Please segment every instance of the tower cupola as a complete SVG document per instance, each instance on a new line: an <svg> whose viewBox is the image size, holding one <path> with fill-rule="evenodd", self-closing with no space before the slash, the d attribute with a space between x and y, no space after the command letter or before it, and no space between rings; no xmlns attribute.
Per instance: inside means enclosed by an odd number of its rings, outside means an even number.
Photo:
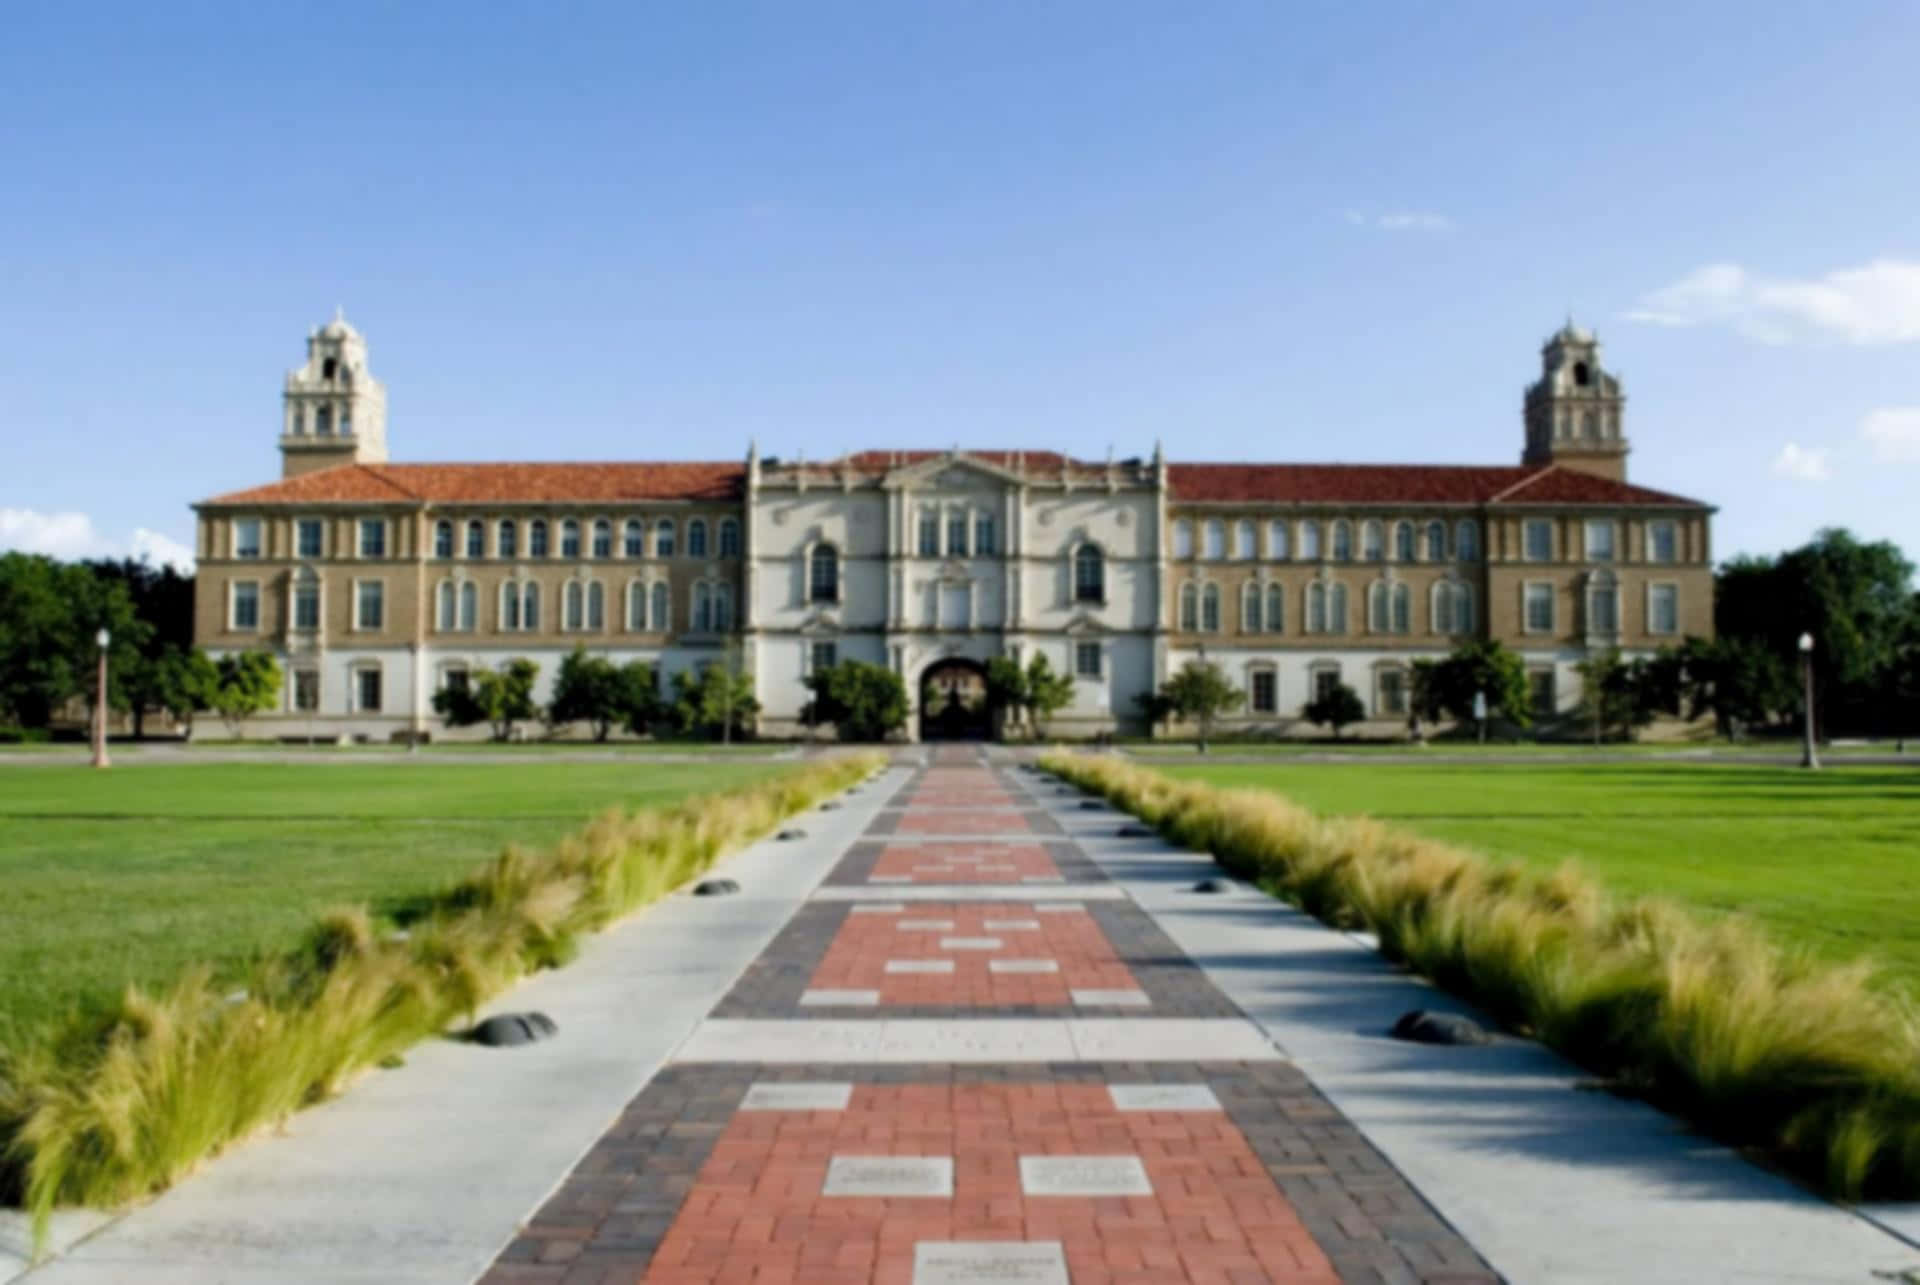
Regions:
<svg viewBox="0 0 1920 1285"><path fill-rule="evenodd" d="M1621 427L1625 400L1618 377L1603 370L1598 339L1592 332L1576 326L1571 319L1542 345L1542 377L1524 392L1526 441L1522 464L1539 465L1555 463L1624 482L1629 445Z"/></svg>
<svg viewBox="0 0 1920 1285"><path fill-rule="evenodd" d="M337 309L334 320L308 335L306 363L286 377L281 442L284 478L348 463L382 463L387 459L385 388L368 372L366 341Z"/></svg>

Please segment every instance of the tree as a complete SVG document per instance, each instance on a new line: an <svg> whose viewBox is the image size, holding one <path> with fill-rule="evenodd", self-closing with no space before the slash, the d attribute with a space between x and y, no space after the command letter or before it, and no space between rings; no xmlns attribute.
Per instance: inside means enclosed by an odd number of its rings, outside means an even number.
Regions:
<svg viewBox="0 0 1920 1285"><path fill-rule="evenodd" d="M1524 663L1519 656L1494 640L1478 640L1462 644L1432 671L1429 699L1433 707L1460 721L1473 719L1475 692L1484 692L1489 716L1498 716L1525 728L1532 723L1531 704Z"/></svg>
<svg viewBox="0 0 1920 1285"><path fill-rule="evenodd" d="M674 675L673 719L680 732L720 739L744 734L761 707L754 696L751 675L730 673L724 665L709 663L694 671L680 671Z"/></svg>
<svg viewBox="0 0 1920 1285"><path fill-rule="evenodd" d="M278 699L282 677L280 667L271 653L264 651L230 652L215 662L215 683L210 704L223 720L232 736L239 739L247 717L274 707Z"/></svg>
<svg viewBox="0 0 1920 1285"><path fill-rule="evenodd" d="M1172 719L1174 715L1173 703L1164 691L1147 690L1136 693L1134 700L1140 716L1147 725L1150 733Z"/></svg>
<svg viewBox="0 0 1920 1285"><path fill-rule="evenodd" d="M214 708L220 681L219 669L201 648L193 647L183 649L169 642L154 658L141 660L136 674L129 679L129 693L132 700L138 736L140 711L144 708L162 708L190 734L194 718L199 711Z"/></svg>
<svg viewBox="0 0 1920 1285"><path fill-rule="evenodd" d="M1758 639L1734 637L1709 642L1689 638L1683 646L1689 718L1712 712L1718 733L1732 742L1744 729L1769 723L1785 711L1798 707L1798 685L1783 658Z"/></svg>
<svg viewBox="0 0 1920 1285"><path fill-rule="evenodd" d="M583 721L590 723L595 741L604 742L615 724L623 721L628 713L626 702L628 695L620 669L605 657L589 655L581 644L563 659L557 672L548 717L555 725Z"/></svg>
<svg viewBox="0 0 1920 1285"><path fill-rule="evenodd" d="M54 710L76 691L81 676L75 670L74 625L67 570L45 556L9 553L0 556L0 716L22 727L45 728Z"/></svg>
<svg viewBox="0 0 1920 1285"><path fill-rule="evenodd" d="M1206 753L1215 717L1240 706L1245 693L1234 687L1218 666L1210 662L1188 661L1160 690L1175 720L1193 719L1197 725L1199 753Z"/></svg>
<svg viewBox="0 0 1920 1285"><path fill-rule="evenodd" d="M1027 702L1027 676L1015 659L1003 656L989 659L986 669L986 698L990 716L994 721L1001 735L1005 736L1009 722L1017 721Z"/></svg>
<svg viewBox="0 0 1920 1285"><path fill-rule="evenodd" d="M1044 652L1036 650L1028 663L1024 677L1024 704L1036 740L1041 737L1051 716L1071 702L1076 685L1070 674L1055 674Z"/></svg>
<svg viewBox="0 0 1920 1285"><path fill-rule="evenodd" d="M443 688L433 696L433 706L449 726L460 727L487 722L493 739L503 741L511 738L514 726L519 721L535 718L540 712L532 696L539 669L537 662L524 658L513 658L500 670L481 669L471 672L465 686Z"/></svg>
<svg viewBox="0 0 1920 1285"><path fill-rule="evenodd" d="M130 710L135 738L144 736L144 717L151 708L164 708L175 714L177 721L191 725L192 710L182 717L177 706L168 702L169 687L183 676L180 658L193 650L193 578L165 565L156 566L142 559L87 561L77 565L103 592L112 593L108 586L122 586L131 609L132 632L123 641L121 631L130 627L124 617L121 626L106 625L115 636L109 663L110 686L115 690L115 707Z"/></svg>
<svg viewBox="0 0 1920 1285"><path fill-rule="evenodd" d="M1331 726L1336 741L1344 727L1361 720L1365 712L1360 698L1352 688L1341 682L1334 682L1320 696L1306 705L1303 711L1305 717L1314 724Z"/></svg>
<svg viewBox="0 0 1920 1285"><path fill-rule="evenodd" d="M634 659L616 670L616 706L627 730L635 735L648 735L660 720L664 711L654 667L646 662Z"/></svg>
<svg viewBox="0 0 1920 1285"><path fill-rule="evenodd" d="M1652 702L1644 697L1641 689L1646 684L1644 661L1637 661L1631 666L1623 661L1616 648L1577 662L1575 668L1582 678L1581 713L1591 724L1596 745L1611 731L1617 729L1625 739L1631 739L1636 728L1652 721L1654 710Z"/></svg>
<svg viewBox="0 0 1920 1285"><path fill-rule="evenodd" d="M905 724L908 712L907 690L900 676L887 667L854 660L846 660L810 674L804 681L813 695L811 719L833 723L842 741L882 741Z"/></svg>

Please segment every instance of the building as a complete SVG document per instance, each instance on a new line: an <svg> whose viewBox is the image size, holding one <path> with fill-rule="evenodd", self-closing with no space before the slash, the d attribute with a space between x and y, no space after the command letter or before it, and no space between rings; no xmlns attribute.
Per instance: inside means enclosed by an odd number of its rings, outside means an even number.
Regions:
<svg viewBox="0 0 1920 1285"><path fill-rule="evenodd" d="M1443 655L1464 638L1494 637L1525 656L1540 712L1568 711L1578 703L1577 662L1612 647L1632 656L1712 630L1711 506L1627 482L1622 387L1602 366L1599 341L1570 322L1544 344L1540 378L1525 394L1522 462L1514 466L1183 463L1152 455L1092 462L1043 451L867 451L828 461L759 457L713 462L410 464L388 462L385 394L359 333L339 317L309 337L307 361L285 381L281 480L199 503L197 639L212 652L266 647L289 672L281 711L256 721L262 734L386 737L441 730L430 706L434 690L517 655L540 662L542 698L561 657L579 644L617 660L647 659L664 674L717 662L752 674L769 736L796 732L810 669L850 657L887 665L903 676L931 734L967 726L953 717L989 658L1042 652L1077 681L1074 701L1053 723L1061 735L1140 727L1137 700L1191 658L1218 662L1249 697L1234 723L1270 732L1308 731L1299 711L1327 683L1346 682L1382 728L1405 722L1410 661Z"/></svg>

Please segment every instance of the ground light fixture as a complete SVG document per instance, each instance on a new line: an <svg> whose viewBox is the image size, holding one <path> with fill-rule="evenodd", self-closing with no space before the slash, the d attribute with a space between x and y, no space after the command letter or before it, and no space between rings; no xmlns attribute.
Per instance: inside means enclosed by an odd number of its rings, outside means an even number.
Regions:
<svg viewBox="0 0 1920 1285"><path fill-rule="evenodd" d="M104 769L109 766L106 741L107 697L107 655L111 637L109 630L103 626L97 632L95 639L98 651L96 693L94 713L92 767Z"/></svg>
<svg viewBox="0 0 1920 1285"><path fill-rule="evenodd" d="M1803 704L1803 729L1804 735L1802 767L1811 770L1818 769L1820 765L1816 746L1813 669L1812 664L1815 641L1810 632L1803 632L1798 639L1798 650L1801 655L1804 699Z"/></svg>

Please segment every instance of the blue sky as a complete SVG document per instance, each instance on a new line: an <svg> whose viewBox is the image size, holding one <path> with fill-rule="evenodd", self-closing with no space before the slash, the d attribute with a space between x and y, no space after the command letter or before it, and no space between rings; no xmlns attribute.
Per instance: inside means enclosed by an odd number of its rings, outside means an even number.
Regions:
<svg viewBox="0 0 1920 1285"><path fill-rule="evenodd" d="M192 500L276 476L280 378L338 304L365 334L388 395L395 459L735 458L753 436L768 453L961 444L1143 454L1158 437L1177 458L1511 463L1521 447L1520 400L1544 339L1569 313L1597 329L1627 388L1632 479L1717 502L1716 554L1788 548L1831 523L1920 552L1920 114L1920 9L1910 5L1754 6L963 4L32 5L12 7L0 53L0 543L71 553L165 548L190 536Z"/></svg>

